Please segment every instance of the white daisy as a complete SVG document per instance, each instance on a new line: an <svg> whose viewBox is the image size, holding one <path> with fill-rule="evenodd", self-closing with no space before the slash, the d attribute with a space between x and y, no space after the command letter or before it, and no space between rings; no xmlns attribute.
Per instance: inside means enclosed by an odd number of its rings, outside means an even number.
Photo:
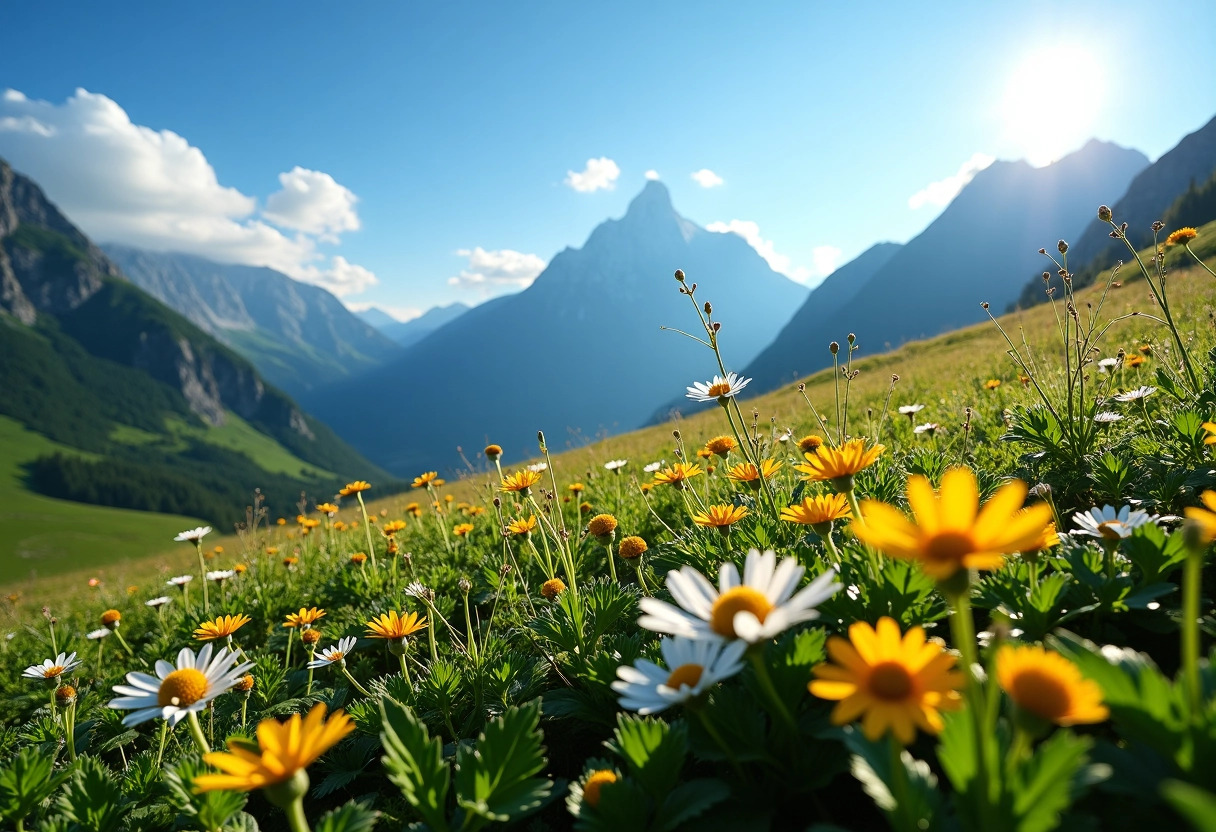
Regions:
<svg viewBox="0 0 1216 832"><path fill-rule="evenodd" d="M814 608L841 588L834 569L830 569L796 594L795 590L805 570L793 557L785 558L778 566L774 552L752 549L747 553L742 583L736 565L730 561L721 565L718 590L698 571L687 565L667 573L666 585L679 607L654 598L643 598L639 605L646 614L638 619L639 626L659 632L701 640L739 639L751 643L769 639L795 624L816 618L819 614Z"/></svg>
<svg viewBox="0 0 1216 832"><path fill-rule="evenodd" d="M1133 510L1129 505L1116 510L1113 506L1107 505L1099 509L1095 507L1085 512L1074 513L1072 519L1079 528L1071 534L1094 537L1109 542L1113 542L1129 537L1137 527L1154 522L1159 518L1139 509Z"/></svg>
<svg viewBox="0 0 1216 832"><path fill-rule="evenodd" d="M171 578L167 581L166 585L176 586L182 588L194 579L192 575L184 575Z"/></svg>
<svg viewBox="0 0 1216 832"><path fill-rule="evenodd" d="M660 647L667 669L645 659L639 659L634 666L623 665L617 668L618 681L614 681L611 687L620 694L621 707L646 715L657 713L674 704L680 704L703 693L716 683L737 674L743 667L742 657L749 645L741 640L727 643L708 641L697 641L676 637L662 639Z"/></svg>
<svg viewBox="0 0 1216 832"><path fill-rule="evenodd" d="M213 529L209 526L203 526L190 530L184 531L175 536L174 541L181 542L198 542Z"/></svg>
<svg viewBox="0 0 1216 832"><path fill-rule="evenodd" d="M548 467L547 463L543 462L532 464L526 466L527 470L532 472L537 473L545 471Z"/></svg>
<svg viewBox="0 0 1216 832"><path fill-rule="evenodd" d="M190 648L183 648L177 655L176 667L165 660L157 660L155 668L157 676L139 672L127 673L127 684L112 687L119 696L108 703L110 708L133 711L122 720L124 725L133 726L157 717L168 720L171 728L192 712L200 712L215 697L231 689L242 675L254 665L251 661L236 665L238 655L223 647L212 657L212 645L207 644L196 654Z"/></svg>
<svg viewBox="0 0 1216 832"><path fill-rule="evenodd" d="M898 406L898 412L902 415L906 415L910 417L917 413L926 406L922 404L913 404L911 405Z"/></svg>
<svg viewBox="0 0 1216 832"><path fill-rule="evenodd" d="M1110 411L1097 412L1093 418L1094 422L1101 425L1108 425L1116 422L1122 420L1123 416L1118 413Z"/></svg>
<svg viewBox="0 0 1216 832"><path fill-rule="evenodd" d="M930 423L932 422L918 425L913 428L914 434L921 435L919 434L927 433L931 436L933 436L940 426L938 423Z"/></svg>
<svg viewBox="0 0 1216 832"><path fill-rule="evenodd" d="M416 581L409 583L404 591L406 594L424 601L428 601L434 598L434 592L420 582Z"/></svg>
<svg viewBox="0 0 1216 832"><path fill-rule="evenodd" d="M693 386L687 388L686 397L694 401L703 402L716 401L737 395L752 380L743 378L734 372L729 372L725 378L715 375L711 382L695 382Z"/></svg>
<svg viewBox="0 0 1216 832"><path fill-rule="evenodd" d="M643 469L645 473L653 473L661 469L666 464L666 459L658 462L653 462L645 465Z"/></svg>
<svg viewBox="0 0 1216 832"><path fill-rule="evenodd" d="M172 598L168 596L162 596L154 598L145 601L145 605L153 608L157 608L171 602Z"/></svg>
<svg viewBox="0 0 1216 832"><path fill-rule="evenodd" d="M1145 386L1116 395L1113 397L1116 401L1123 402L1130 402L1140 400L1148 397L1157 391L1157 387Z"/></svg>
<svg viewBox="0 0 1216 832"><path fill-rule="evenodd" d="M625 459L615 459L604 464L604 468L610 471L617 471L625 466L629 460Z"/></svg>
<svg viewBox="0 0 1216 832"><path fill-rule="evenodd" d="M206 579L212 581L221 582L230 578L234 577L235 573L233 570L219 570L215 571L210 571L206 573Z"/></svg>
<svg viewBox="0 0 1216 832"><path fill-rule="evenodd" d="M1099 360L1097 363L1100 372L1107 372L1120 364L1120 359L1115 357L1108 357Z"/></svg>
<svg viewBox="0 0 1216 832"><path fill-rule="evenodd" d="M111 632L108 628L100 628L91 631L86 634L86 638L90 640L97 640L105 638L109 636Z"/></svg>
<svg viewBox="0 0 1216 832"><path fill-rule="evenodd" d="M788 443L792 438L792 430L788 430L777 437L777 441L784 443Z"/></svg>
<svg viewBox="0 0 1216 832"><path fill-rule="evenodd" d="M323 649L318 657L308 663L308 667L314 669L325 668L335 664L340 664L344 666L346 657L353 651L357 641L356 637L347 637L340 640L336 646Z"/></svg>
<svg viewBox="0 0 1216 832"><path fill-rule="evenodd" d="M64 674L69 672L82 663L76 659L77 654L73 652L69 654L61 653L54 659L47 659L41 664L29 666L21 675L25 678L52 680L57 680Z"/></svg>

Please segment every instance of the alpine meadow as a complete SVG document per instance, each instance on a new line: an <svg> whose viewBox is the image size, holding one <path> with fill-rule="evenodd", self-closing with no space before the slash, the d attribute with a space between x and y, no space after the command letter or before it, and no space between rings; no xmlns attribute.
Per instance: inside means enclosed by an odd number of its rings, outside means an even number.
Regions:
<svg viewBox="0 0 1216 832"><path fill-rule="evenodd" d="M1216 832L1216 93L1215 9L1132 5L881 6L865 26L827 4L693 5L256 8L223 1L213 8L68 5L0 11L0 828L50 832L473 832L484 829L602 832L1038 832L1174 828Z"/></svg>

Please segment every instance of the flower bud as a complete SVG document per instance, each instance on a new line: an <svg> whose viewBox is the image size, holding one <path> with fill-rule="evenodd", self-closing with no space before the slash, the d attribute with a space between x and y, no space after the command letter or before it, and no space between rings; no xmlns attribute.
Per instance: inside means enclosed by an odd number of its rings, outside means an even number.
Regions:
<svg viewBox="0 0 1216 832"><path fill-rule="evenodd" d="M1103 222L1111 222L1112 218L1112 213L1110 208L1105 205L1100 205L1097 212L1099 220Z"/></svg>

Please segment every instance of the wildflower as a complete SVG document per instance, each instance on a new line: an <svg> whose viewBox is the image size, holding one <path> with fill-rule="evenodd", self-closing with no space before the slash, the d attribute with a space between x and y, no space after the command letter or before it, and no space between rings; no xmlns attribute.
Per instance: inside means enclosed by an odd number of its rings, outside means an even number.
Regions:
<svg viewBox="0 0 1216 832"><path fill-rule="evenodd" d="M233 571L237 576L243 574L247 571L248 567L242 563L234 564Z"/></svg>
<svg viewBox="0 0 1216 832"><path fill-rule="evenodd" d="M353 650L357 642L356 637L347 637L340 640L336 646L323 649L319 657L308 663L308 667L315 669L325 668L335 664L345 664L345 659Z"/></svg>
<svg viewBox="0 0 1216 832"><path fill-rule="evenodd" d="M184 590L185 586L193 580L193 575L184 575L171 578L167 581L166 585L176 586Z"/></svg>
<svg viewBox="0 0 1216 832"><path fill-rule="evenodd" d="M924 433L928 433L932 437L941 426L937 423L930 422L919 425L913 428L914 434L919 435Z"/></svg>
<svg viewBox="0 0 1216 832"><path fill-rule="evenodd" d="M361 566L367 561L367 555L362 552L351 553L349 557L350 563L357 566Z"/></svg>
<svg viewBox="0 0 1216 832"><path fill-rule="evenodd" d="M996 660L998 682L1020 710L1057 725L1068 726L1101 722L1108 718L1109 710L1104 704L1101 688L1093 681L1084 678L1075 664L1059 654L1050 652L1039 646L1006 646L999 648Z"/></svg>
<svg viewBox="0 0 1216 832"><path fill-rule="evenodd" d="M110 708L133 711L122 720L124 725L134 726L159 716L173 727L188 715L203 710L211 700L232 688L240 677L253 666L252 662L237 663L237 654L223 647L212 656L212 644L205 644L196 655L189 647L179 651L175 667L164 660L156 663L156 677L140 672L131 672L126 675L127 684L114 686L113 690L120 696L110 701Z"/></svg>
<svg viewBox="0 0 1216 832"><path fill-rule="evenodd" d="M507 530L510 534L518 536L524 536L529 535L538 527L537 517L533 514L525 518L520 517L513 520L507 525Z"/></svg>
<svg viewBox="0 0 1216 832"><path fill-rule="evenodd" d="M569 485L568 490L575 494L578 494L585 490L585 486L582 482L577 482Z"/></svg>
<svg viewBox="0 0 1216 832"><path fill-rule="evenodd" d="M318 702L305 718L295 713L284 723L270 718L260 722L257 729L258 751L254 751L248 742L230 741L228 752L211 752L204 755L204 761L224 773L199 775L194 778L194 790L199 793L219 790L242 791L267 788L267 797L281 807L294 803L306 793L308 785L305 769L355 729L354 723L344 712L336 710L326 722L326 705ZM295 786L300 775L304 775L297 788L288 788L277 794L275 787L285 783Z"/></svg>
<svg viewBox="0 0 1216 832"><path fill-rule="evenodd" d="M173 538L175 542L198 542L213 529L209 526L204 526L181 532Z"/></svg>
<svg viewBox="0 0 1216 832"><path fill-rule="evenodd" d="M491 461L495 461L502 455L503 449L498 444L489 444L484 449L483 454Z"/></svg>
<svg viewBox="0 0 1216 832"><path fill-rule="evenodd" d="M1129 505L1116 510L1113 506L1107 505L1100 508L1094 507L1087 511L1075 513L1072 518L1079 528L1074 534L1097 538L1107 542L1114 542L1129 537L1137 527L1156 521L1157 517L1139 509L1133 510Z"/></svg>
<svg viewBox="0 0 1216 832"><path fill-rule="evenodd" d="M864 523L854 521L851 527L856 536L892 557L919 561L926 574L940 581L948 579L961 569L998 569L1003 563L1005 554L1023 550L1034 543L1052 518L1051 507L1045 503L1038 503L1021 511L1028 490L1024 482L1016 480L1004 484L980 509L978 489L974 474L967 468L952 468L943 475L940 494L936 494L927 478L918 474L908 478L907 497L917 522L911 522L897 509L880 501L866 500L861 505Z"/></svg>
<svg viewBox="0 0 1216 832"><path fill-rule="evenodd" d="M1018 381L1025 387L1029 387L1032 380L1030 376L1023 374L1018 374Z"/></svg>
<svg viewBox="0 0 1216 832"><path fill-rule="evenodd" d="M1143 355L1151 355L1153 351L1152 345L1147 344L1138 346L1138 351Z"/></svg>
<svg viewBox="0 0 1216 832"><path fill-rule="evenodd" d="M762 479L770 479L782 466L781 462L770 459L765 459L761 461L759 468L754 462L741 462L729 469L726 476L733 481L746 485L753 490L759 490Z"/></svg>
<svg viewBox="0 0 1216 832"><path fill-rule="evenodd" d="M605 463L603 467L607 470L617 473L627 464L628 460L626 459L614 459Z"/></svg>
<svg viewBox="0 0 1216 832"><path fill-rule="evenodd" d="M852 439L837 448L821 447L816 453L803 453L807 463L796 465L795 469L804 474L803 479L810 482L821 481L831 481L837 491L846 492L852 489L854 475L872 465L885 450L884 445L876 444L867 450L864 439Z"/></svg>
<svg viewBox="0 0 1216 832"><path fill-rule="evenodd" d="M461 523L454 526L453 530L453 534L458 537L462 537L467 535L475 528L474 524L468 523Z"/></svg>
<svg viewBox="0 0 1216 832"><path fill-rule="evenodd" d="M72 685L64 684L55 689L55 698L57 703L62 707L67 707L75 703L77 699L77 691Z"/></svg>
<svg viewBox="0 0 1216 832"><path fill-rule="evenodd" d="M102 582L97 578L90 578L87 583L90 588L98 588Z"/></svg>
<svg viewBox="0 0 1216 832"><path fill-rule="evenodd" d="M860 620L849 627L849 641L836 636L829 639L827 647L832 661L819 664L811 670L816 678L807 686L813 695L838 702L831 714L833 724L844 725L862 718L862 733L873 742L890 731L901 745L908 745L914 740L917 728L931 734L938 734L944 728L940 711L959 709L963 703L957 690L963 685L963 674L955 668L956 658L938 643L927 641L922 627L914 626L902 638L896 620L883 616L875 628Z"/></svg>
<svg viewBox="0 0 1216 832"><path fill-rule="evenodd" d="M525 466L528 471L534 473L541 473L548 469L547 463L543 462L536 463Z"/></svg>
<svg viewBox="0 0 1216 832"><path fill-rule="evenodd" d="M1196 532L1200 542L1204 545L1211 543L1216 537L1216 491L1208 490L1200 493L1200 500L1206 508L1188 507L1183 510L1191 528Z"/></svg>
<svg viewBox="0 0 1216 832"><path fill-rule="evenodd" d="M726 435L720 435L709 440L706 444L705 449L712 455L716 455L725 459L730 452L734 451L737 447L737 443L734 438Z"/></svg>
<svg viewBox="0 0 1216 832"><path fill-rule="evenodd" d="M405 529L407 524L402 520L393 520L384 524L381 528L384 533L389 536L395 535L396 533Z"/></svg>
<svg viewBox="0 0 1216 832"><path fill-rule="evenodd" d="M501 480L501 488L502 492L516 492L526 497L530 494L530 490L541 478L540 472L526 469L509 475Z"/></svg>
<svg viewBox="0 0 1216 832"><path fill-rule="evenodd" d="M252 619L244 614L234 616L228 615L218 617L213 621L203 621L194 632L195 638L202 641L208 641L220 638L227 638L231 636Z"/></svg>
<svg viewBox="0 0 1216 832"><path fill-rule="evenodd" d="M438 471L429 471L421 474L413 479L412 484L412 488L422 488L433 484L438 478Z"/></svg>
<svg viewBox="0 0 1216 832"><path fill-rule="evenodd" d="M234 577L235 572L231 570L221 570L217 571L208 571L205 576L207 580L213 581L221 585L223 581Z"/></svg>
<svg viewBox="0 0 1216 832"><path fill-rule="evenodd" d="M552 600L568 588L560 578L553 578L545 581L542 585L541 590L542 596L548 600Z"/></svg>
<svg viewBox="0 0 1216 832"><path fill-rule="evenodd" d="M86 639L96 641L108 637L112 632L107 628L99 628L86 633Z"/></svg>
<svg viewBox="0 0 1216 832"><path fill-rule="evenodd" d="M136 585L128 585L127 590L128 595L133 595L137 593L140 588Z"/></svg>
<svg viewBox="0 0 1216 832"><path fill-rule="evenodd" d="M646 659L639 659L633 666L623 665L616 669L618 679L610 685L620 696L620 706L644 716L661 712L672 705L681 704L702 694L718 682L736 675L743 667L742 659L748 645L742 641L727 643L667 637L661 640L660 648L666 669Z"/></svg>
<svg viewBox="0 0 1216 832"><path fill-rule="evenodd" d="M349 483L339 490L339 494L344 497L351 496L368 490L372 487L369 482L358 480L353 482Z"/></svg>
<svg viewBox="0 0 1216 832"><path fill-rule="evenodd" d="M301 607L298 612L287 614L283 626L285 628L296 628L307 629L317 622L321 618L326 616L326 611L317 607L309 608Z"/></svg>
<svg viewBox="0 0 1216 832"><path fill-rule="evenodd" d="M817 534L823 536L830 533L833 521L851 516L851 509L846 495L837 493L828 495L817 495L804 498L800 504L795 504L782 509L780 513L780 519L793 523L811 526Z"/></svg>
<svg viewBox="0 0 1216 832"><path fill-rule="evenodd" d="M1002 384L1001 380L997 379L988 379L984 384L985 389L990 390L995 390L999 388Z"/></svg>
<svg viewBox="0 0 1216 832"><path fill-rule="evenodd" d="M599 514L592 518L589 523L587 529L588 534L595 538L602 543L611 543L615 536L615 532L618 524L616 518L610 514Z"/></svg>
<svg viewBox="0 0 1216 832"><path fill-rule="evenodd" d="M325 514L332 518L339 510L338 506L332 503L324 502L326 503L316 504L315 509L319 512Z"/></svg>
<svg viewBox="0 0 1216 832"><path fill-rule="evenodd" d="M614 783L618 780L616 773L610 770L595 770L585 780L582 788L583 794L583 802L594 808L598 807L600 800L602 787L609 784Z"/></svg>
<svg viewBox="0 0 1216 832"><path fill-rule="evenodd" d="M1212 444L1216 444L1216 422L1205 422L1200 426L1208 435L1204 437L1204 444L1210 445Z"/></svg>
<svg viewBox="0 0 1216 832"><path fill-rule="evenodd" d="M100 621L102 625L109 629L115 629L120 626L121 618L121 612L115 609L109 609L102 613L100 617Z"/></svg>
<svg viewBox="0 0 1216 832"><path fill-rule="evenodd" d="M418 613L399 614L395 611L391 611L387 614L383 614L367 622L367 637L384 639L403 643L407 637L424 629L428 626L426 617L419 617Z"/></svg>
<svg viewBox="0 0 1216 832"><path fill-rule="evenodd" d="M420 582L415 581L408 584L404 591L406 595L417 598L426 602L433 600L434 596L434 592Z"/></svg>
<svg viewBox="0 0 1216 832"><path fill-rule="evenodd" d="M624 560L632 560L638 558L647 551L648 547L644 539L638 536L628 536L621 540L617 553Z"/></svg>
<svg viewBox="0 0 1216 832"><path fill-rule="evenodd" d="M898 411L901 415L905 415L909 417L910 421L912 420L916 413L925 408L925 405L921 404L913 404L911 405L906 405L898 407Z"/></svg>
<svg viewBox="0 0 1216 832"><path fill-rule="evenodd" d="M147 600L144 602L146 606L153 608L157 608L171 602L171 598L167 596L161 596Z"/></svg>
<svg viewBox="0 0 1216 832"><path fill-rule="evenodd" d="M247 695L252 691L255 685L255 678L250 674L246 674L239 678L233 686L233 690L243 693Z"/></svg>
<svg viewBox="0 0 1216 832"><path fill-rule="evenodd" d="M1125 366L1129 368L1136 368L1141 366L1146 363L1146 358L1141 355L1130 355L1125 360Z"/></svg>
<svg viewBox="0 0 1216 832"><path fill-rule="evenodd" d="M707 449L704 448L696 450L696 454L699 459L708 460L714 455Z"/></svg>
<svg viewBox="0 0 1216 832"><path fill-rule="evenodd" d="M711 382L695 382L693 386L687 388L686 397L694 401L702 402L717 401L724 404L727 399L737 395L752 379L744 379L736 373L730 372L725 378L715 375Z"/></svg>
<svg viewBox="0 0 1216 832"><path fill-rule="evenodd" d="M723 504L710 505L707 510L695 513L692 519L698 525L710 528L715 528L722 532L728 531L730 527L748 515L749 511L746 507Z"/></svg>
<svg viewBox="0 0 1216 832"><path fill-rule="evenodd" d="M804 454L809 453L816 453L825 443L822 437L812 434L802 437L797 443L798 447Z"/></svg>
<svg viewBox="0 0 1216 832"><path fill-rule="evenodd" d="M1166 245L1171 246L1179 244L1185 245L1197 237L1197 230L1193 227L1184 227L1171 232L1166 239Z"/></svg>
<svg viewBox="0 0 1216 832"><path fill-rule="evenodd" d="M422 510L421 505L416 502L411 502L405 506L405 511L414 517L417 518L421 516Z"/></svg>
<svg viewBox="0 0 1216 832"><path fill-rule="evenodd" d="M304 645L309 646L317 644L321 638L321 632L317 629L306 629L301 632L300 637L301 641Z"/></svg>
<svg viewBox="0 0 1216 832"><path fill-rule="evenodd" d="M1118 366L1120 359L1115 357L1107 357L1099 360L1097 364L1099 371L1104 373Z"/></svg>
<svg viewBox="0 0 1216 832"><path fill-rule="evenodd" d="M289 569L293 569L299 562L299 558L294 556L289 556L282 559L283 565Z"/></svg>
<svg viewBox="0 0 1216 832"><path fill-rule="evenodd" d="M664 461L653 462L646 464L643 468L644 473L653 473L661 469L665 463L665 459Z"/></svg>
<svg viewBox="0 0 1216 832"><path fill-rule="evenodd" d="M676 463L671 466L655 473L654 478L654 484L668 484L678 489L683 488L686 480L704 474L703 470L696 464Z"/></svg>
<svg viewBox="0 0 1216 832"><path fill-rule="evenodd" d="M48 681L58 681L60 677L74 669L82 663L76 658L77 654L73 652L69 654L61 653L54 659L46 659L42 664L28 666L22 674L23 678L42 679Z"/></svg>
<svg viewBox="0 0 1216 832"><path fill-rule="evenodd" d="M282 526L286 525L286 519L282 517L278 517L280 518L277 518L276 523L278 526Z"/></svg>
<svg viewBox="0 0 1216 832"><path fill-rule="evenodd" d="M835 582L836 572L830 569L794 595L795 589L805 570L793 557L785 558L777 565L775 552L752 549L747 553L742 582L736 564L727 562L721 566L718 590L698 571L686 565L667 574L667 586L679 607L654 598L641 598L640 605L645 614L638 619L639 626L658 632L701 640L738 639L753 643L769 639L796 624L816 618L819 614L814 608L835 593L841 585Z"/></svg>
<svg viewBox="0 0 1216 832"><path fill-rule="evenodd" d="M1107 411L1101 411L1094 415L1093 420L1096 424L1103 425L1109 425L1121 420L1123 416L1117 412Z"/></svg>

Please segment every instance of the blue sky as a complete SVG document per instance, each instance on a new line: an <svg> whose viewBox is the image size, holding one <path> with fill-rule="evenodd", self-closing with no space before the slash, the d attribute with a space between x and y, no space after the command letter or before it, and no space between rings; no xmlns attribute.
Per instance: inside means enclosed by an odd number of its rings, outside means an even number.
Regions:
<svg viewBox="0 0 1216 832"><path fill-rule="evenodd" d="M669 186L678 210L700 224L742 231L782 270L810 284L880 239L907 240L925 226L965 175L990 157L1048 160L1096 136L1158 156L1216 114L1216 4L1113 2L1096 3L936 4L507 3L253 4L82 3L8 5L0 31L0 89L16 90L0 102L0 155L36 177L90 234L153 247L187 249L231 260L261 260L345 293L348 304L377 303L400 313L515 290L562 247L580 245L597 222L621 214L651 169ZM579 191L568 183L594 158L619 172L609 187ZM698 170L711 170L722 183L705 188L691 177ZM936 181L941 184L911 207L908 200ZM78 86L94 97L71 101Z"/></svg>

